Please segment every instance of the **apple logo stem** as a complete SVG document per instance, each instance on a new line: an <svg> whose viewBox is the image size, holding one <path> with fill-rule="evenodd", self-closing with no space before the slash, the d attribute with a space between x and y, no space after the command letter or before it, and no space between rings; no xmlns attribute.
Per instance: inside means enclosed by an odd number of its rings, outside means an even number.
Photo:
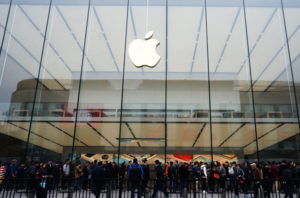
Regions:
<svg viewBox="0 0 300 198"><path fill-rule="evenodd" d="M159 62L161 58L156 51L156 47L161 43L157 40L156 39L152 39L154 32L152 31L148 31L150 32L147 32L144 38L144 40L142 39L136 39L131 42L129 46L129 56L132 62L135 66L139 68L145 66L152 68L154 68Z"/></svg>

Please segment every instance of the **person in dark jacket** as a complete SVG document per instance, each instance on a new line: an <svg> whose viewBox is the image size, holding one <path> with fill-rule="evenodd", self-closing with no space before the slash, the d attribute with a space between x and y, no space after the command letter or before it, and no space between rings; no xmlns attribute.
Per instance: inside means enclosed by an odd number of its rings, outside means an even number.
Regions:
<svg viewBox="0 0 300 198"><path fill-rule="evenodd" d="M138 191L138 198L141 198L141 182L144 175L143 169L142 168L138 163L136 157L133 161L132 165L128 168L128 177L130 181L131 185L131 198L134 198L135 196L135 190L137 187Z"/></svg>
<svg viewBox="0 0 300 198"><path fill-rule="evenodd" d="M39 198L47 198L48 184L49 184L48 179L46 164L43 164L43 163L37 168L36 173L35 179L36 183L35 185L36 187L36 197Z"/></svg>
<svg viewBox="0 0 300 198"><path fill-rule="evenodd" d="M189 174L190 176L188 166L190 166L186 163L185 163L179 167L179 171L178 172L180 179L180 195L182 198L184 189L185 187L188 191L188 186Z"/></svg>
<svg viewBox="0 0 300 198"><path fill-rule="evenodd" d="M8 188L12 188L14 184L14 181L16 177L16 168L17 160L13 159L15 160L12 160L8 167L7 174L8 181L7 186Z"/></svg>
<svg viewBox="0 0 300 198"><path fill-rule="evenodd" d="M82 174L82 189L87 189L88 187L88 180L89 170L88 170L90 166L90 162L86 162L84 166L83 165Z"/></svg>
<svg viewBox="0 0 300 198"><path fill-rule="evenodd" d="M155 160L155 170L156 178L154 186L154 190L152 196L153 198L156 197L157 191L159 190L161 191L166 195L164 196L169 197L169 195L167 191L166 190L164 183L164 170L159 161L160 160Z"/></svg>
<svg viewBox="0 0 300 198"><path fill-rule="evenodd" d="M143 180L142 183L142 194L145 195L146 189L148 185L148 182L150 178L150 169L148 164L147 163L147 159L144 159L143 162L142 167L144 174Z"/></svg>
<svg viewBox="0 0 300 198"><path fill-rule="evenodd" d="M32 191L34 187L34 181L36 170L36 164L38 164L37 162L33 161L31 161L31 164L28 169L28 179L29 179L28 183L28 187L29 191Z"/></svg>
<svg viewBox="0 0 300 198"><path fill-rule="evenodd" d="M192 168L192 172L193 184L194 192L197 192L199 188L197 187L199 187L200 171L199 167L199 163L197 162L198 161L194 162L194 164Z"/></svg>
<svg viewBox="0 0 300 198"><path fill-rule="evenodd" d="M48 187L49 185L49 190L52 190L54 186L54 179L53 181L54 173L54 165L52 160L49 160L46 166L47 172L49 179L48 178L49 182L49 183Z"/></svg>
<svg viewBox="0 0 300 198"><path fill-rule="evenodd" d="M176 192L177 186L177 168L173 163L171 160L170 165L168 168L168 176L170 184L170 191L175 192Z"/></svg>
<svg viewBox="0 0 300 198"><path fill-rule="evenodd" d="M56 188L59 184L60 179L61 181L62 171L62 163L60 162L56 162L54 167L53 170L53 188Z"/></svg>
<svg viewBox="0 0 300 198"><path fill-rule="evenodd" d="M288 163L285 168L284 170L283 168L281 174L283 187L285 194L285 198L293 198L293 187L295 180L294 182L294 177L292 168Z"/></svg>
<svg viewBox="0 0 300 198"><path fill-rule="evenodd" d="M103 168L102 167L102 162L98 162L98 164L94 165L92 172L93 189L93 192L96 198L99 198L100 196L101 189L103 188L105 181L105 173Z"/></svg>
<svg viewBox="0 0 300 198"><path fill-rule="evenodd" d="M299 191L300 185L300 164L299 161L296 165L296 181L295 179L297 191Z"/></svg>
<svg viewBox="0 0 300 198"><path fill-rule="evenodd" d="M273 181L271 168L269 164L267 164L269 163L265 164L262 170L263 180L262 185L264 192L264 194L265 198L270 198L270 196L272 189L272 183Z"/></svg>
<svg viewBox="0 0 300 198"><path fill-rule="evenodd" d="M122 191L123 193L123 187L125 179L125 177L127 166L126 162L124 161L119 168L119 191L120 195Z"/></svg>
<svg viewBox="0 0 300 198"><path fill-rule="evenodd" d="M23 162L17 169L17 174L16 172L17 180L18 180L17 183L17 188L23 188L23 186L25 175L25 165Z"/></svg>
<svg viewBox="0 0 300 198"><path fill-rule="evenodd" d="M112 189L116 189L117 185L117 181L118 173L119 169L116 163L114 162L111 163L111 169L110 167L111 171L110 176L111 176L110 180L110 184Z"/></svg>
<svg viewBox="0 0 300 198"><path fill-rule="evenodd" d="M236 178L235 183L236 181L235 186L235 197L238 198L239 196L239 189L242 189L245 194L244 185L245 187L245 174L240 164L237 164L236 167L235 180ZM248 198L248 195L247 196Z"/></svg>

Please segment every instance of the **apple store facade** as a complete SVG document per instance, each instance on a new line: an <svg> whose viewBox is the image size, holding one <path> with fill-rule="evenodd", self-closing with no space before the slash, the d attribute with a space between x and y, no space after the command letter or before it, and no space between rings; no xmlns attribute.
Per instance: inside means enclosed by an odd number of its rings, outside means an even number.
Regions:
<svg viewBox="0 0 300 198"><path fill-rule="evenodd" d="M173 159L207 161L215 160L238 161L277 161L285 159L299 161L300 157L299 121L300 101L300 2L296 0L94 0L0 0L0 160L60 160L81 158L90 159L100 158L120 162L134 158L159 159L163 162Z"/></svg>

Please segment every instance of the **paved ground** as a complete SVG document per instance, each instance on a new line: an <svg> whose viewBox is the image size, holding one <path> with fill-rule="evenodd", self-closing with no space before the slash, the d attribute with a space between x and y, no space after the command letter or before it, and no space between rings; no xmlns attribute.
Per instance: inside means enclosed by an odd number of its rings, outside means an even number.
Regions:
<svg viewBox="0 0 300 198"><path fill-rule="evenodd" d="M95 197L91 192L87 191L80 191L80 193L72 193L70 194L63 192L54 191L53 193L48 193L48 198L95 198ZM10 191L6 191L8 192L1 192L0 197L7 198L33 198L33 196L20 191L21 192ZM212 193L208 193L206 194L201 192L196 194L195 198L224 198L220 195L222 194ZM280 193L273 193L270 198L284 198L284 194ZM110 198L118 198L119 196L118 192L117 190L112 192ZM129 191L124 191L122 198L128 198L132 197L129 195L131 195ZM180 197L179 193L175 194L171 192L170 197L171 198L180 198ZM228 198L235 198L234 194L230 193L227 193L225 197ZM105 193L101 193L100 198L109 198L108 194ZM190 193L187 193L185 197L188 198L194 198L194 194ZM161 198L165 197L161 192L156 197ZM240 198L247 198L244 194L240 194ZM144 197L151 197L151 196L150 192ZM297 198L296 194L293 198ZM252 196L248 196L248 198L254 197ZM134 197L137 197L137 193L136 196Z"/></svg>

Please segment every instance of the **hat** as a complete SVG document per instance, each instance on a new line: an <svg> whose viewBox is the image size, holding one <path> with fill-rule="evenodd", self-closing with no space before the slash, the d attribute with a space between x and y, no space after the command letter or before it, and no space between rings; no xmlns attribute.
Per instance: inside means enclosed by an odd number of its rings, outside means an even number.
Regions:
<svg viewBox="0 0 300 198"><path fill-rule="evenodd" d="M252 166L256 166L256 163L251 163L253 164L249 164Z"/></svg>

